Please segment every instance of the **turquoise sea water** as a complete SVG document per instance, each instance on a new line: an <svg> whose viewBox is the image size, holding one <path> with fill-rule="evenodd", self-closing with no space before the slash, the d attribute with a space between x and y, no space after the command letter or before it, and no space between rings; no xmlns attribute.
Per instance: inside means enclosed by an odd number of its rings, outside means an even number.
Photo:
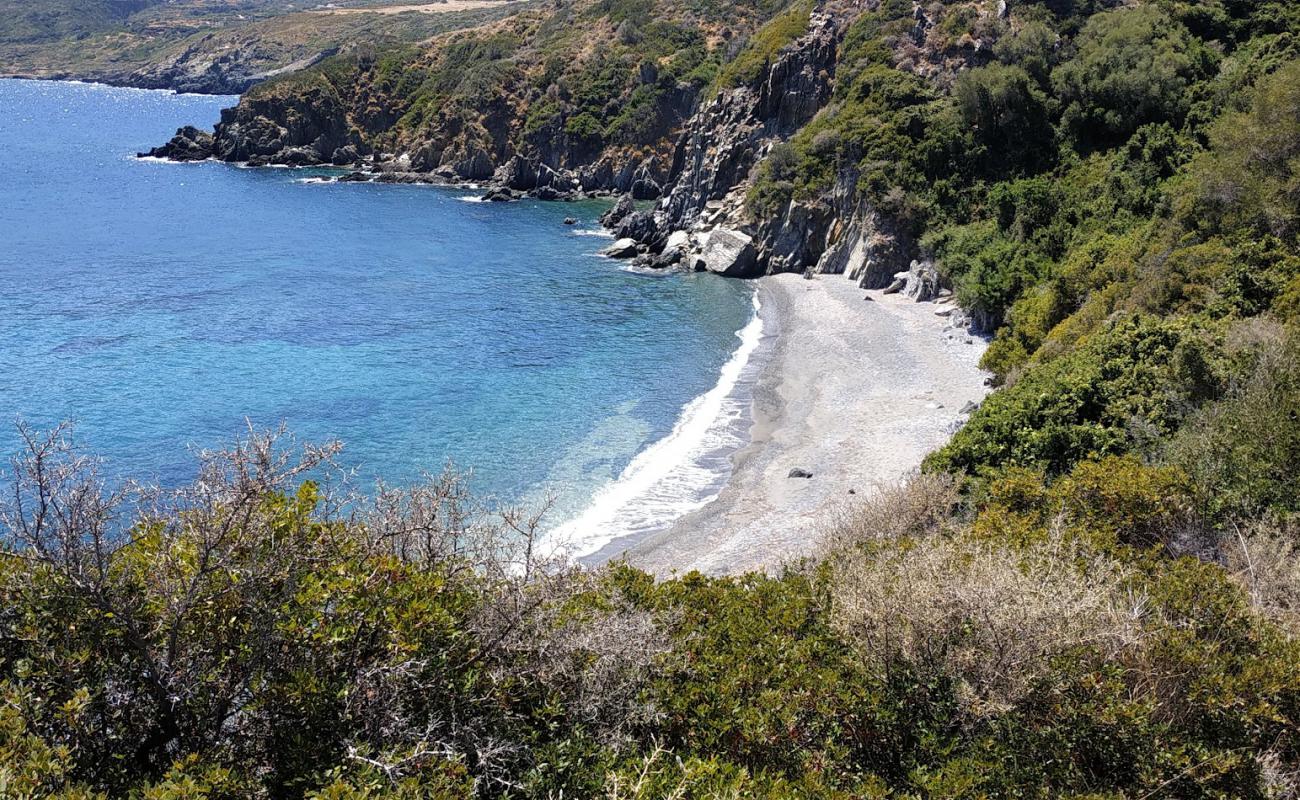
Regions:
<svg viewBox="0 0 1300 800"><path fill-rule="evenodd" d="M740 370L737 333L753 318L752 290L746 284L706 275L645 276L598 256L600 203L471 203L464 188L319 183L302 171L245 169L217 163L182 165L136 160L134 153L165 141L180 124L210 125L233 98L188 96L74 84L0 80L0 448L15 450L12 418L43 426L72 418L80 442L108 459L110 473L176 484L193 474L191 449L228 443L249 421L262 428L284 423L302 439L344 441L344 461L365 485L376 477L404 484L451 461L474 470L474 487L503 499L529 499L548 489L558 494L557 522L586 510L590 525L637 527L642 506L656 519L699 502L729 446L739 406L718 383L725 364ZM630 472L634 457L652 448Z"/></svg>

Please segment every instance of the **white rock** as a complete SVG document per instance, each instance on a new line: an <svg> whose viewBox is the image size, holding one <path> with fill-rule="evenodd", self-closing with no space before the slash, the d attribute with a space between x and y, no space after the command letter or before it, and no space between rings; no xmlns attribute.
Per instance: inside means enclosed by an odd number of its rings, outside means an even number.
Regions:
<svg viewBox="0 0 1300 800"><path fill-rule="evenodd" d="M637 255L638 249L637 242L630 238L623 238L617 240L602 251L604 255L613 258L630 258Z"/></svg>

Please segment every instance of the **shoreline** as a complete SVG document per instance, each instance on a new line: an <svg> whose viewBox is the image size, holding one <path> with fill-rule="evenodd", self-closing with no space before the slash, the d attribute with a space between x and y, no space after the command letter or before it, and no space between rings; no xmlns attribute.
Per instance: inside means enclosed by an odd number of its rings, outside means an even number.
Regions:
<svg viewBox="0 0 1300 800"><path fill-rule="evenodd" d="M61 83L149 92L158 92L180 96L225 97L239 98L246 89L239 91L203 91L192 89L182 90L169 86L147 86L128 80L116 80L109 76L75 76L71 73L57 73L46 75L31 73L0 73L0 80L27 81L37 83Z"/></svg>
<svg viewBox="0 0 1300 800"><path fill-rule="evenodd" d="M944 311L954 304L923 302L861 289L843 275L823 274L808 280L794 273L758 278L764 337L772 341L753 387L747 443L733 453L731 474L714 500L682 516L662 531L614 540L583 560L591 564L620 558L661 578L696 570L713 575L772 569L815 551L826 523L873 493L914 471L929 452L944 444L966 417L961 409L989 393L977 364L987 343L961 329L949 330ZM812 478L789 477L793 468L811 471Z"/></svg>
<svg viewBox="0 0 1300 800"><path fill-rule="evenodd" d="M756 289L750 298L755 311L735 334L740 343L720 368L716 384L683 405L671 430L639 451L616 479L597 490L582 512L553 529L553 545L580 563L599 564L642 540L672 527L679 518L713 502L732 476L734 454L749 442L749 419L754 389L772 348L771 321L763 312L760 294Z"/></svg>

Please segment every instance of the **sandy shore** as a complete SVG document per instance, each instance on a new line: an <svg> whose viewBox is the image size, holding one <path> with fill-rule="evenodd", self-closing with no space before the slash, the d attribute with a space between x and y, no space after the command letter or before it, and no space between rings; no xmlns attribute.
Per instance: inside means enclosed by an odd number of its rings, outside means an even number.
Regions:
<svg viewBox="0 0 1300 800"><path fill-rule="evenodd" d="M770 350L754 391L751 443L734 456L734 474L715 501L682 518L671 528L616 552L607 548L602 557L626 557L631 563L662 576L694 570L715 574L771 568L812 549L825 522L880 487L896 481L918 467L925 455L945 442L962 418L961 407L986 395L985 375L976 367L985 343L960 331L946 331L947 319L936 313L951 307L861 290L843 276L823 275L809 281L797 275L780 275L760 279L761 315ZM814 473L812 478L789 478L795 467Z"/></svg>

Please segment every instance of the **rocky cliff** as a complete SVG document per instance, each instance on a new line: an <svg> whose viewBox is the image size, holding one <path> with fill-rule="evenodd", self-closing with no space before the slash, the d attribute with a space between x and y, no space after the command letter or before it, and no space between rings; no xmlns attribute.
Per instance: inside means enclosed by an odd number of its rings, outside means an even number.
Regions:
<svg viewBox="0 0 1300 800"><path fill-rule="evenodd" d="M619 237L637 243L619 250L654 268L680 264L742 277L789 271L846 274L866 288L897 287L924 297L934 295L942 283L903 214L862 187L878 178L861 174L872 167L860 142L849 138L821 185L777 193L762 204L753 200L757 185L790 158L791 142L858 100L839 89L846 37L860 19L881 17L906 26L906 36L884 37L889 81L901 75L918 95L943 90L957 72L987 59L991 38L953 37L918 7L909 15L883 9L879 0L824 0L804 7L788 6L763 26L751 19L747 38L719 20L675 22L675 42L646 42L647 18L631 28L601 2L527 14L467 33L448 34L424 51L398 58L381 54L329 60L317 68L257 87L226 112L212 136L189 128L151 155L183 159L208 158L263 164L348 166L354 180L484 182L491 200L522 196L562 199L584 194L616 194L659 201L650 211L622 205L605 219ZM977 25L1005 12L959 3ZM561 19L568 27L588 23L581 35L554 36ZM847 63L856 81L864 60L856 52ZM571 58L559 59L556 47L561 40Z"/></svg>
<svg viewBox="0 0 1300 800"><path fill-rule="evenodd" d="M661 197L672 168L673 146L730 52L772 12L759 4L713 3L706 14L694 5L667 0L622 5L596 0L568 0L464 33L443 35L420 49L350 53L255 87L225 114L210 139L185 129L151 155L187 159L207 157L258 164L344 164L378 180L446 180L491 182L501 198L526 192L551 199L592 192L627 193L640 200Z"/></svg>

